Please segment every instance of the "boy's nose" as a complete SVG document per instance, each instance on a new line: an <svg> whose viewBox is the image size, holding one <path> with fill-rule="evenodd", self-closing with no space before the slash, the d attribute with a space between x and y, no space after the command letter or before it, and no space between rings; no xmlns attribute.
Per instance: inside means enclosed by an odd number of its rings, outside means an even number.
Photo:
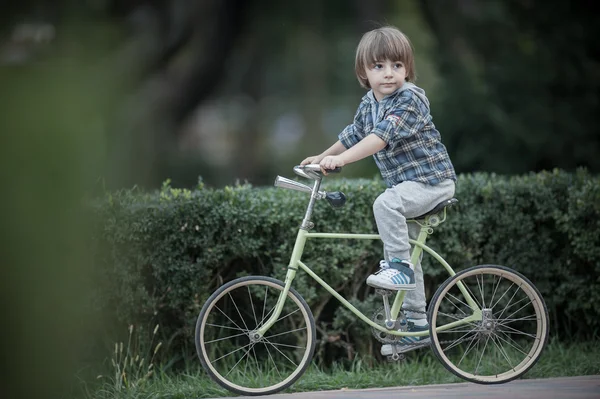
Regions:
<svg viewBox="0 0 600 399"><path fill-rule="evenodd" d="M390 65L386 65L384 68L384 73L386 77L390 77L393 76L392 71L392 67Z"/></svg>

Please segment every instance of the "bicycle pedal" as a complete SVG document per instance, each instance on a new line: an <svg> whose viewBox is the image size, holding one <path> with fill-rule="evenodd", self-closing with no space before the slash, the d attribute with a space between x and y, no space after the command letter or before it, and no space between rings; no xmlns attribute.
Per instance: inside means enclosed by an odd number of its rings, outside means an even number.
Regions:
<svg viewBox="0 0 600 399"><path fill-rule="evenodd" d="M386 357L388 362L397 362L406 360L406 355L404 354L399 353L395 355L389 355Z"/></svg>
<svg viewBox="0 0 600 399"><path fill-rule="evenodd" d="M425 341L427 342L422 342L406 345L397 345L396 350L397 354L404 354L411 351L425 347L430 345L431 341Z"/></svg>
<svg viewBox="0 0 600 399"><path fill-rule="evenodd" d="M384 296L389 296L393 295L395 291L384 289L376 289L375 292L376 294Z"/></svg>

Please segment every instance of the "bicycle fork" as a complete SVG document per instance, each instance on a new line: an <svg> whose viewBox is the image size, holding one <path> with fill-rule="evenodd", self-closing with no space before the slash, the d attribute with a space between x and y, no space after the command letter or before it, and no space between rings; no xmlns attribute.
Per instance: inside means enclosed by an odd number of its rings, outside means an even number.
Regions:
<svg viewBox="0 0 600 399"><path fill-rule="evenodd" d="M278 319L281 314L286 299L292 282L296 275L298 268L298 264L307 239L306 234L308 233L306 230L300 229L297 236L286 276L284 283L284 288L280 294L274 310L272 314L269 318L254 334L256 339L261 338Z"/></svg>

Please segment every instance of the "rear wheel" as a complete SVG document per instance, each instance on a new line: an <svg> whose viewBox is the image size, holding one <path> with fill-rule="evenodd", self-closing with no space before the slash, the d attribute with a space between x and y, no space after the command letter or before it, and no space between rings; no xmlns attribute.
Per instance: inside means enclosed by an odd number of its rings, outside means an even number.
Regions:
<svg viewBox="0 0 600 399"><path fill-rule="evenodd" d="M429 313L432 348L437 357L447 369L459 377L472 382L484 384L503 383L517 378L525 373L537 362L548 340L548 312L543 299L536 287L525 277L515 271L504 266L484 265L467 269L450 278L440 286L431 302ZM450 328L443 327L472 315L473 311L469 305L460 285L475 301L482 313L481 320L456 325Z"/></svg>
<svg viewBox="0 0 600 399"><path fill-rule="evenodd" d="M230 282L219 288L205 303L198 318L195 337L197 352L202 364L212 379L230 391L244 395L263 395L275 393L289 387L301 376L308 366L314 352L316 333L313 315L305 301L295 290L290 289L279 318L263 337L256 336L254 332L267 321L273 312L278 298L283 291L284 285L281 281L266 277L244 277Z"/></svg>

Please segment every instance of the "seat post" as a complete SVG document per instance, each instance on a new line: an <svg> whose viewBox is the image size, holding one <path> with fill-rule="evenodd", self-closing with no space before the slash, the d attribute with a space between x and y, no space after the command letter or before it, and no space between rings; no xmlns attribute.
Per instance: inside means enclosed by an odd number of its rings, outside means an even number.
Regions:
<svg viewBox="0 0 600 399"><path fill-rule="evenodd" d="M419 233L416 242L420 244L425 244L428 237L434 231L431 227L427 225L421 225L419 222L420 228ZM413 250L411 256L411 264L417 264L423 251L422 247L418 245L414 245Z"/></svg>

